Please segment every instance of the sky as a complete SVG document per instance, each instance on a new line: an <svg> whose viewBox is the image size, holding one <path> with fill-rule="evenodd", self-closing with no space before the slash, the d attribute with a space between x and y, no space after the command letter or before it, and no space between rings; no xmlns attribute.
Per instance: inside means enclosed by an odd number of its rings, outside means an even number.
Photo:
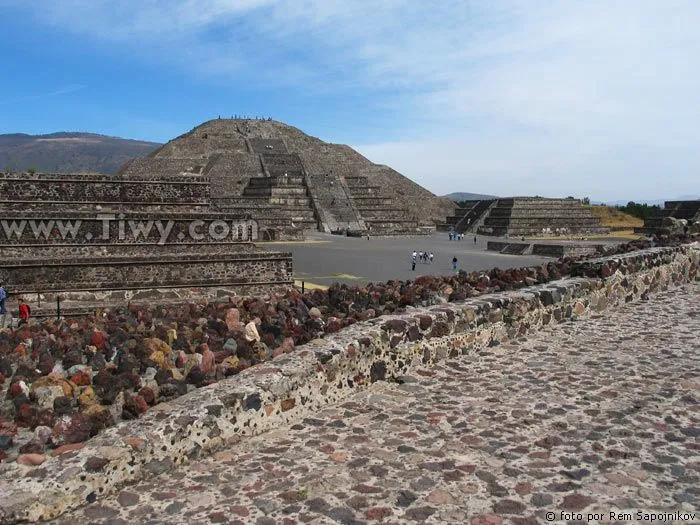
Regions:
<svg viewBox="0 0 700 525"><path fill-rule="evenodd" d="M387 164L439 195L457 191L502 195L587 196L595 200L642 200L700 194L700 2L693 0L381 0L33 0L0 0L3 31L0 40L0 133L78 131L165 142L212 118L237 115L273 117L329 142L350 144L374 162Z"/></svg>

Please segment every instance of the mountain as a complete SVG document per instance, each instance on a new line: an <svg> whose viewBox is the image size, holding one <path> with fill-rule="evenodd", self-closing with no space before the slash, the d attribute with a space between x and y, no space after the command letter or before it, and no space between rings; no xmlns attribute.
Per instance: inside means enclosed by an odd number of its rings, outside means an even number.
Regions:
<svg viewBox="0 0 700 525"><path fill-rule="evenodd" d="M61 132L43 135L13 134L0 135L0 171L8 168L14 171L33 169L40 172L70 173L83 172L95 172L113 174L125 163L131 159L147 155L161 145L156 143L112 137L96 134L72 132Z"/></svg>
<svg viewBox="0 0 700 525"><path fill-rule="evenodd" d="M497 196L481 194L462 192L454 192L443 196L444 198L448 198L456 202L472 200L487 200L499 198Z"/></svg>

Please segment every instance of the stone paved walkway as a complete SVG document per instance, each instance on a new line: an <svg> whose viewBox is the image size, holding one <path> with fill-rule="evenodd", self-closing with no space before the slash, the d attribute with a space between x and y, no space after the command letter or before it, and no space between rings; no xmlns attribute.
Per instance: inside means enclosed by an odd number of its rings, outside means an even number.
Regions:
<svg viewBox="0 0 700 525"><path fill-rule="evenodd" d="M654 296L649 302L626 305L612 319L605 315L548 329L534 337L444 362L441 366L418 371L401 383L380 383L299 424L240 442L210 458L194 462L185 468L139 484L60 519L57 523L254 523L258 524L315 523L419 523L526 524L552 521L575 523L605 522L640 523L637 513L695 513L695 519L680 515L677 524L700 521L700 286L690 285ZM602 520L592 519L592 513L603 513Z"/></svg>

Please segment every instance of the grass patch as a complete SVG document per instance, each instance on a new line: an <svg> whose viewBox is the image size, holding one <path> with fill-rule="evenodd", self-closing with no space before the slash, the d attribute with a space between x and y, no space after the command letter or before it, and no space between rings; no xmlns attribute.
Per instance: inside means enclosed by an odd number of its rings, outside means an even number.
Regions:
<svg viewBox="0 0 700 525"><path fill-rule="evenodd" d="M304 284L305 290L313 290L317 289L322 290L327 290L328 286L318 284L310 282L304 280ZM301 289L302 285L302 280L296 279L295 279L294 283L295 287Z"/></svg>
<svg viewBox="0 0 700 525"><path fill-rule="evenodd" d="M635 227L642 227L644 222L642 219L623 212L615 208L603 205L593 205L588 207L595 216L599 218L603 227L616 228L629 228L630 231Z"/></svg>
<svg viewBox="0 0 700 525"><path fill-rule="evenodd" d="M332 276L337 278L349 280L357 280L362 278L360 277L349 274L341 273L333 273Z"/></svg>

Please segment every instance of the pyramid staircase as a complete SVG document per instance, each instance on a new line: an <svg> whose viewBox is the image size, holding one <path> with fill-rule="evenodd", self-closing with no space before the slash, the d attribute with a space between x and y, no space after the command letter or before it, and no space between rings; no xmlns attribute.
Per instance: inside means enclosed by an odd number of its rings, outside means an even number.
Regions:
<svg viewBox="0 0 700 525"><path fill-rule="evenodd" d="M482 224L487 212L496 202L496 200L474 200L463 202L464 206L457 208L454 215L447 217L446 223L442 228L451 231L455 231L459 233L464 233L476 230Z"/></svg>

